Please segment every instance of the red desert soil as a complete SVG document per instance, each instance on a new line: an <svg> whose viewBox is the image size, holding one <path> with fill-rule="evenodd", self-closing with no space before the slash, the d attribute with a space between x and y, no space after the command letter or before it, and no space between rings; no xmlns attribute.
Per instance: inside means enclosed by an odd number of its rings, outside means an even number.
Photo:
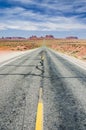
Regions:
<svg viewBox="0 0 86 130"><path fill-rule="evenodd" d="M76 40L70 41L72 40L68 41L70 40L65 40L61 41L63 40L57 40L59 41L55 42L51 45L50 45L52 49L53 49L60 52L65 53L71 56L73 56L82 60L86 61L86 40Z"/></svg>
<svg viewBox="0 0 86 130"><path fill-rule="evenodd" d="M0 56L2 54L6 54L11 52L13 51L8 48L4 47L0 47Z"/></svg>
<svg viewBox="0 0 86 130"><path fill-rule="evenodd" d="M45 42L46 46L47 46L57 51L68 54L68 55L73 56L82 60L86 61L86 40L82 40L78 39L79 40L69 39L49 39L47 40L46 38ZM44 41L43 39L41 40L24 40L20 41L16 40L11 41L9 40L1 40L0 43L0 54L3 53L8 53L14 51L22 51L31 49L39 47L43 45Z"/></svg>

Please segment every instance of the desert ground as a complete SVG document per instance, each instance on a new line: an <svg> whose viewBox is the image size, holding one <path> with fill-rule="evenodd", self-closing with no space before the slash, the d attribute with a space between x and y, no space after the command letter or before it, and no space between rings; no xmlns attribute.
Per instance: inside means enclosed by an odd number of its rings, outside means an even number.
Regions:
<svg viewBox="0 0 86 130"><path fill-rule="evenodd" d="M64 53L68 55L73 56L82 60L86 61L86 40L82 39L83 40L79 39L44 39L46 40L42 39L35 39L31 40L27 39L28 40L24 39L26 40L0 40L0 55L2 55L6 54L10 52L10 53L14 51L21 51L28 50L40 47L46 45L48 47L60 52Z"/></svg>

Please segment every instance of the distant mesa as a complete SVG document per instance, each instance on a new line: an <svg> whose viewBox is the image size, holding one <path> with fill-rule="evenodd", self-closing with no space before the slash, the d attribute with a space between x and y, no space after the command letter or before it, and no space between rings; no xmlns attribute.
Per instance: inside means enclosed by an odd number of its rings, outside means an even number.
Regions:
<svg viewBox="0 0 86 130"><path fill-rule="evenodd" d="M46 34L45 39L54 39L54 36L52 35L47 35Z"/></svg>
<svg viewBox="0 0 86 130"><path fill-rule="evenodd" d="M38 37L36 35L32 35L32 36L27 38L23 37L4 37L0 38L0 39L4 40L2 39L7 40L24 40L25 39L30 40L34 40L47 39L59 39L57 40L62 39L71 39L69 40L74 39L78 39L78 37L74 36L69 36L65 38L56 38L52 35L46 35L43 37L44 36Z"/></svg>
<svg viewBox="0 0 86 130"><path fill-rule="evenodd" d="M32 35L29 39L33 40L40 39L54 39L54 36L52 35L46 35L45 37L41 36L42 37L37 37L35 34L33 37Z"/></svg>
<svg viewBox="0 0 86 130"><path fill-rule="evenodd" d="M0 38L0 39L11 40L22 40L27 38L21 37L4 37Z"/></svg>
<svg viewBox="0 0 86 130"><path fill-rule="evenodd" d="M67 39L78 39L78 37L70 36L68 37L65 38Z"/></svg>
<svg viewBox="0 0 86 130"><path fill-rule="evenodd" d="M38 39L39 38L35 35L36 36L32 36L27 39L34 40Z"/></svg>

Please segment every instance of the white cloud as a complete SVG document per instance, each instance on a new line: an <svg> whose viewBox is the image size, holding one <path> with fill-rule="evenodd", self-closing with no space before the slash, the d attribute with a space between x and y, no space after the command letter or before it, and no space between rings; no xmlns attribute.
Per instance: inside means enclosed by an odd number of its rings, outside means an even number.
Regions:
<svg viewBox="0 0 86 130"><path fill-rule="evenodd" d="M0 23L0 30L5 30L6 28L4 24L2 23Z"/></svg>
<svg viewBox="0 0 86 130"><path fill-rule="evenodd" d="M60 16L56 15L50 16L46 13L47 14L43 14L31 11L32 10L28 10L21 7L16 7L12 8L0 9L0 12L3 12L1 13L5 15L0 20L0 30L6 29L10 29L27 30L50 30L48 31L56 30L60 30L58 31L64 30L65 32L65 30L82 29L86 29L86 24L83 24L83 22L78 20L78 17L76 16L67 17L63 15L64 16ZM67 6L62 5L62 7L58 6L60 5L60 3L57 5L52 4L54 5L52 5L48 4L49 1L47 0L47 3L46 2L42 3L41 7L42 6L46 6L48 8L54 8L54 6L56 7L55 8L60 10L67 11L70 9L71 9L72 12L72 5L67 5L69 6L65 5ZM86 7L82 7L76 10L79 12L83 10L84 12L85 8ZM23 2L35 2L30 0L28 0L30 1L26 0ZM18 1L24 1L22 0L15 0ZM32 20L33 19L35 20ZM40 22L37 22L38 21Z"/></svg>
<svg viewBox="0 0 86 130"><path fill-rule="evenodd" d="M84 24L79 23L76 19L75 21L75 18L67 19L69 18L61 17L57 17L56 19L54 18L55 19L53 23L52 19L49 19L47 18L46 22L39 22L25 21L18 20L14 21L9 21L9 20L3 23L0 23L0 30L6 29L10 29L25 30L30 30L28 31L32 30L36 30L40 31L38 30L45 31L43 30L52 31L57 31L55 30L62 31L69 30L82 29L86 29L86 25Z"/></svg>
<svg viewBox="0 0 86 130"><path fill-rule="evenodd" d="M23 30L37 30L38 29L36 24L31 23L33 22L20 21L7 21L7 22L3 24L4 23L0 23L0 30L8 29L12 29Z"/></svg>
<svg viewBox="0 0 86 130"><path fill-rule="evenodd" d="M58 30L59 31L65 31L79 29L86 29L86 26L78 23L73 24L75 23L59 23L59 24L48 22L44 24L43 23L44 29L45 30L54 31Z"/></svg>

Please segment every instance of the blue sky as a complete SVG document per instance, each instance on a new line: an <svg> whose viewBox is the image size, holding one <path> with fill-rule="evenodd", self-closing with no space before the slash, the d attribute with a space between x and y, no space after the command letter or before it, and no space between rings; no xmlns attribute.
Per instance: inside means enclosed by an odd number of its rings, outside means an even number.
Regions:
<svg viewBox="0 0 86 130"><path fill-rule="evenodd" d="M73 36L77 36L80 38L86 38L86 0L0 0L0 37L5 36L21 36L28 37L32 35L35 35L39 36L43 35L50 34L54 35L56 37L60 37Z"/></svg>

